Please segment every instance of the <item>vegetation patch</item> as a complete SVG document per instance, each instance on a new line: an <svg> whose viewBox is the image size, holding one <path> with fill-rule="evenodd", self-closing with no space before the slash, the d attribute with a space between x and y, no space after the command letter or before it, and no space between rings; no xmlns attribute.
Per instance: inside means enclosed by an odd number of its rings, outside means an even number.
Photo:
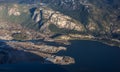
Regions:
<svg viewBox="0 0 120 72"><path fill-rule="evenodd" d="M17 16L13 15L9 15L8 12L8 7L11 8L13 7L12 3L10 4L7 5L7 6L3 4L0 4L1 7L3 7L1 11L0 9L0 19L4 20L5 21L12 22L10 23L20 24L24 27L31 28L29 29L39 30L36 23L32 20L31 15L31 13L29 11L29 7L23 7L26 5L22 4L23 5L18 4L19 7L18 8L20 13L21 14ZM23 11L27 10L26 11L26 12ZM27 11L28 9L28 13Z"/></svg>
<svg viewBox="0 0 120 72"><path fill-rule="evenodd" d="M26 34L22 33L15 33L11 36L15 39L13 40L26 40L28 38Z"/></svg>

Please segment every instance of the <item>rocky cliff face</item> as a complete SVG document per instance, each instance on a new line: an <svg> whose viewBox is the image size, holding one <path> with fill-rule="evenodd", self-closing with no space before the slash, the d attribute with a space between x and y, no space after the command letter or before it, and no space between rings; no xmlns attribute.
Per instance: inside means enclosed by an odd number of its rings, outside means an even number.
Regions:
<svg viewBox="0 0 120 72"><path fill-rule="evenodd" d="M40 30L44 30L44 33L48 28L49 30L48 26L52 24L56 25L58 28L62 28L70 30L74 30L82 32L86 31L85 30L84 26L80 23L74 19L72 19L72 18L57 11L54 11L54 10L47 7L39 7L41 8L36 8L36 9L33 13L32 19L41 26Z"/></svg>
<svg viewBox="0 0 120 72"><path fill-rule="evenodd" d="M49 2L54 6L53 8L57 7L56 6L60 8L61 9L56 9L58 10L65 14L66 14L77 20L79 20L82 24L86 24L87 29L90 31L96 30L95 29L95 28L99 30L100 30L101 34L106 34L112 32L110 33L114 33L114 31L117 31L117 34L119 30L118 29L120 28L116 28L116 26L119 27L119 14L120 4L119 6L120 1L116 0L109 0L111 1L107 0L96 1L92 0L53 0ZM78 17L77 16L75 17L72 15L71 15L74 11ZM69 12L71 13L69 15L68 11ZM65 13L66 11L67 13ZM85 18L85 22L84 20ZM91 29L90 27L91 25ZM112 29L111 27L112 25Z"/></svg>
<svg viewBox="0 0 120 72"><path fill-rule="evenodd" d="M104 0L100 1L86 0L50 0L44 1L42 2L49 3L49 6L47 6L53 9L42 8L43 14L42 19L45 19L45 23L43 22L46 26L49 22L49 24L55 24L57 27L62 28L70 29L79 31L86 32L95 36L101 36L116 37L118 38L120 33L119 27L120 29L119 20L119 12L120 7L119 4L120 2L118 0L112 1L114 0L108 1ZM40 17L36 16L39 17L35 20L39 20Z"/></svg>
<svg viewBox="0 0 120 72"><path fill-rule="evenodd" d="M60 29L62 29L60 30L66 29L64 30L65 32L67 28L67 34L71 34L71 30L79 31L80 33L78 34L84 34L91 35L96 38L100 38L106 41L105 39L109 39L111 40L116 39L118 43L120 39L120 22L119 18L120 8L120 4L119 6L120 1L118 0L102 0L98 1L92 0L49 0L45 1L45 0L42 2L46 3L47 6L45 6L49 8L48 9L43 7L42 12L43 16L42 14L43 23L41 29L42 31L50 33L49 32L48 26L52 24L53 24L58 28L61 28L58 30L57 31L58 34ZM62 30L60 33L64 33Z"/></svg>

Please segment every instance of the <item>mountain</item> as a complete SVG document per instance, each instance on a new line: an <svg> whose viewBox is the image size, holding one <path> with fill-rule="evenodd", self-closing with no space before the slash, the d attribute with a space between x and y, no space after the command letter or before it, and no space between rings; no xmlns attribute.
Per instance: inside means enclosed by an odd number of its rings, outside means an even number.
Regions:
<svg viewBox="0 0 120 72"><path fill-rule="evenodd" d="M42 32L50 34L50 29L52 33L66 34L70 34L72 33L76 34L89 35L100 38L105 38L109 39L111 38L119 40L120 38L120 29L119 31L120 25L119 26L120 20L119 21L120 4L119 6L120 1L118 0L103 0L99 1L89 0L43 0L45 1L40 0L11 0L8 2L13 2L20 3L25 5L25 3L30 4L32 3L34 5L29 6L25 6L29 8L24 9L23 8L24 6L20 9L23 9L23 10L20 11L24 11L25 10L29 12L27 14L23 12L19 17L16 22L18 22L20 21L20 23L25 25L26 26L34 29L39 30ZM5 2L8 0L1 0ZM20 17L22 17L23 16L23 18L21 18ZM19 10L18 7L17 9ZM23 15L28 15L26 16ZM14 17L10 18L11 19ZM32 27L35 26L34 28ZM23 1L23 3L21 2ZM33 17L30 17L31 16ZM25 18L26 17L28 18ZM21 20L22 19L24 20ZM36 23L38 24L35 24Z"/></svg>
<svg viewBox="0 0 120 72"><path fill-rule="evenodd" d="M119 12L120 4L119 6L120 1L118 0L103 0L99 1L89 0L42 0L44 1L40 0L15 0L19 3L22 1L24 2L22 3L37 3L41 2L47 5L48 5L48 7L56 11L60 11L59 12L72 18L73 19L77 20L79 22L84 25L84 27L86 30L86 32L91 34L95 36L109 36L113 38L118 38L118 40L120 36L119 35L120 31L119 33L119 26L120 28L119 24L120 20L119 22Z"/></svg>
<svg viewBox="0 0 120 72"><path fill-rule="evenodd" d="M65 48L60 46L61 47L47 45L46 43L55 43L62 44L64 45L69 44L69 40L93 40L102 42L109 45L116 46L120 47L120 13L120 1L118 0L0 0L0 40L4 43L12 47L9 48L11 48L21 50L21 49L30 52L37 54L44 58L44 59L49 61L56 64L69 64L74 63L74 59L72 57L66 56L59 56L53 54L59 52L57 51L65 50ZM37 40L38 40L42 41L41 42L40 44ZM45 47L47 49L42 49ZM33 47L34 48L36 49L34 51ZM26 48L28 49L23 49ZM31 50L33 51L28 51Z"/></svg>

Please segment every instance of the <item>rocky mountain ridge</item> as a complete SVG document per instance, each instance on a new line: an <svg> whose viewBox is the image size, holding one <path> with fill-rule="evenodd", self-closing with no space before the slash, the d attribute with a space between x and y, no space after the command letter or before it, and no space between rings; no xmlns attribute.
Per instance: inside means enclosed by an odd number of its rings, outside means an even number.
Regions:
<svg viewBox="0 0 120 72"><path fill-rule="evenodd" d="M115 39L119 40L120 34L119 26L119 22L118 18L111 18L115 16L120 16L118 15L119 11L117 10L115 10L110 12L103 9L99 8L96 6L95 6L89 2L88 1L84 2L81 3L81 0L80 3L81 6L78 7L81 9L76 9L76 10L69 8L72 10L66 10L66 11L63 9L59 10L59 5L57 10L56 7L58 6L54 7L46 4L40 3L41 4L23 5L23 6L19 4L13 4L7 5L5 4L0 7L1 11L1 15L1 18L5 20L10 21L21 24L21 25L31 29L35 29L41 33L48 35L59 34L73 34L88 35L88 36L90 35L96 38L111 39ZM77 15L79 17L73 17ZM82 3L85 3L83 6ZM6 12L2 12L3 10ZM114 13L115 11L116 15ZM4 16L2 16L2 15L6 15ZM65 13L67 12L68 14ZM16 20L11 20L14 19ZM7 18L4 18L5 17Z"/></svg>
<svg viewBox="0 0 120 72"><path fill-rule="evenodd" d="M99 41L106 44L113 46L117 46L120 47L120 14L119 16L120 11L119 0L109 0L111 1L105 0L101 0L97 1L91 0L45 0L40 2L43 2L39 4L40 0L19 0L14 1L14 0L10 0L9 3L6 3L7 0L0 0L0 43L1 41L0 50L0 63L5 63L3 59L9 58L8 54L12 54L16 59L14 60L17 62L25 60L24 53L27 57L26 52L32 53L41 57L40 59L46 63L62 64L63 65L71 64L75 63L74 59L72 57L66 56L58 56L54 54L62 50L66 50L66 47L62 46L58 45L64 44L62 45L70 45L69 40L92 40ZM21 53L18 57L14 56L14 52L17 53ZM58 43L56 44L59 46L49 45L49 43ZM21 57L22 55L23 59L19 59L19 57ZM35 58L30 58L30 60L34 59ZM11 49L9 53L9 48ZM11 3L13 1L15 3ZM23 52L18 52L21 51Z"/></svg>

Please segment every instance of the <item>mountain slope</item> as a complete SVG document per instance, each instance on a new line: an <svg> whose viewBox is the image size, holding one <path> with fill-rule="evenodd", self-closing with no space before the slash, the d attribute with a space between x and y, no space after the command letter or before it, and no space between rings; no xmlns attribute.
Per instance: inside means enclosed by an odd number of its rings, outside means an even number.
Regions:
<svg viewBox="0 0 120 72"><path fill-rule="evenodd" d="M92 40L99 41L106 44L113 46L117 46L120 47L120 1L118 0L67 0L0 0L0 63L10 63L9 60L12 63L16 62L15 63L26 60L26 61L30 61L32 60L36 62L36 58L30 57L25 57L32 53L38 56L37 57L37 58L40 56L39 60L37 59L39 61L41 60L41 63L50 63L66 65L75 63L75 62L74 58L67 56L60 56L56 55L56 53L62 50L66 51L67 47L63 47L69 45L70 40Z"/></svg>
<svg viewBox="0 0 120 72"><path fill-rule="evenodd" d="M21 24L24 28L25 27L39 31L39 32L49 36L56 34L60 34L67 35L71 34L75 35L79 34L75 37L79 37L81 34L83 37L88 36L88 40L90 35L91 36L90 38L97 40L101 39L105 41L106 43L106 39L111 41L112 40L117 41L119 45L120 33L120 26L119 13L120 11L119 0L114 0L109 1L103 0L99 1L89 0L48 0L40 1L44 3L37 4L34 2L41 2L38 0L32 2L34 4L29 5L30 3L28 5L26 4L10 4L12 3L7 4L3 3L5 5L1 5L1 9L0 14L1 12L1 18L8 21L15 23ZM21 0L16 1L19 3L20 1ZM27 3L26 0L25 3ZM30 2L32 1L28 1Z"/></svg>

